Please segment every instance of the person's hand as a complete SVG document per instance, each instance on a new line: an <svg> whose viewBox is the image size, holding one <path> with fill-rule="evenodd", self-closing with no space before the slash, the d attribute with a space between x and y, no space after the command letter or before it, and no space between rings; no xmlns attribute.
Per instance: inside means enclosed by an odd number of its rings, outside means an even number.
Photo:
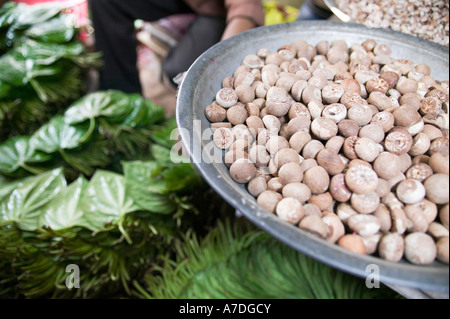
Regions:
<svg viewBox="0 0 450 319"><path fill-rule="evenodd" d="M250 19L243 17L236 17L229 22L222 36L222 41L240 33L251 29L257 26L256 25L251 19Z"/></svg>

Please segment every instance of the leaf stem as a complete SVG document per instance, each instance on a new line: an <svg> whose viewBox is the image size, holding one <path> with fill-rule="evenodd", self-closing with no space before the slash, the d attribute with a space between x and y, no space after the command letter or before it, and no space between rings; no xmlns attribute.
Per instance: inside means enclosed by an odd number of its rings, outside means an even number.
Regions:
<svg viewBox="0 0 450 319"><path fill-rule="evenodd" d="M83 144L87 142L87 141L93 133L94 132L96 121L95 123L95 118L91 117L89 120L89 126L88 130L85 134L80 140L80 144Z"/></svg>
<svg viewBox="0 0 450 319"><path fill-rule="evenodd" d="M37 168L32 167L26 164L27 163L22 163L21 166L23 168L34 175L38 175L44 172L45 170Z"/></svg>

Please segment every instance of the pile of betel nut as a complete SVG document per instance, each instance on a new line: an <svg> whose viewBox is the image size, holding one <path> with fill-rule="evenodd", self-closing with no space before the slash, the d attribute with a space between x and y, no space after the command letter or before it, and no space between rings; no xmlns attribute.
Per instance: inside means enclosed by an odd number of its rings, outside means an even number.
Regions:
<svg viewBox="0 0 450 319"><path fill-rule="evenodd" d="M349 45L345 40L321 41L314 46L301 39L272 51L263 48L245 57L234 73L225 78L212 103L206 107L205 114L210 123L215 145L222 150L231 177L236 183L245 184L249 193L255 197L258 205L277 216L285 222L356 253L372 255L394 262L406 260L414 264L425 265L438 261L449 264L449 120L448 116L449 82L434 79L427 64L417 64L410 60L392 56L392 47L369 38L365 42Z"/></svg>

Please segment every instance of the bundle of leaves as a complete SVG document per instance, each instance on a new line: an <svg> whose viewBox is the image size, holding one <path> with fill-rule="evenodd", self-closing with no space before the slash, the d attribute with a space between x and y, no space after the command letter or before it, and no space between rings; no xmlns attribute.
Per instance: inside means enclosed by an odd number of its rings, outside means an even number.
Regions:
<svg viewBox="0 0 450 319"><path fill-rule="evenodd" d="M211 199L211 191L190 164L170 164L170 149L156 143L154 160L123 162L123 175L99 169L89 181L83 176L68 184L61 168L11 182L0 181L0 296L11 298L25 297L78 298L109 297L131 295L130 285L132 280L143 277L146 270L157 265L162 256L173 257L173 241L195 227L199 209L210 209L205 206L206 198ZM66 268L75 264L79 269L79 289L69 289L66 282L70 273Z"/></svg>
<svg viewBox="0 0 450 319"><path fill-rule="evenodd" d="M0 144L0 174L13 179L41 173L61 166L65 168L65 175L71 181L75 179L81 174L87 177L92 176L97 168L107 168L113 171L121 172L121 167L116 165L122 160L133 160L145 158L150 156L149 147L153 140L164 141L161 137L167 134L166 130L171 130L177 128L174 119L165 119L163 108L145 99L138 94L129 94L114 90L109 91L101 91L89 94L76 101L67 109L63 115L56 115L30 136L17 136L9 139ZM175 141L167 140L163 146L167 147Z"/></svg>
<svg viewBox="0 0 450 319"><path fill-rule="evenodd" d="M86 47L79 39L79 29L75 28L71 16L62 13L61 8L54 3L28 6L22 3L7 2L0 9L0 142L15 135L26 135L30 134L51 117L61 111L66 106L84 94L87 89L85 85L87 72L92 69L100 67L101 62L99 53L88 53Z"/></svg>
<svg viewBox="0 0 450 319"><path fill-rule="evenodd" d="M202 239L194 231L187 234L181 239L176 239L176 258L165 258L163 266L150 269L145 278L144 283L134 281L135 294L142 298L157 299L354 299L399 298L398 294L385 286L375 289L366 288L365 280L334 269L292 249L242 220L221 221Z"/></svg>

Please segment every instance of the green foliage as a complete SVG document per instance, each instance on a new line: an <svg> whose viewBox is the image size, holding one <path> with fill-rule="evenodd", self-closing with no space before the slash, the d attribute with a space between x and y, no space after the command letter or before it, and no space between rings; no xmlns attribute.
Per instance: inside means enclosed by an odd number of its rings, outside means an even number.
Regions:
<svg viewBox="0 0 450 319"><path fill-rule="evenodd" d="M18 178L33 174L38 174L61 166L65 167L66 176L72 181L82 174L88 177L92 176L97 168L106 168L120 172L117 168L111 168L111 164L125 160L133 160L150 156L149 146L152 142L152 134L161 135L161 130L167 130L174 123L169 120L166 127L163 109L137 94L129 94L112 90L92 93L74 102L63 115L56 115L30 136L23 136L11 138L0 144L0 173L11 178ZM174 177L182 177L183 181L176 186L169 170L167 178L170 184L169 189L176 190L181 189L197 177L191 175L192 167L184 165L173 170L185 170ZM169 147L173 141L165 141L161 138L156 138L155 141L161 141L163 145L153 145L155 158L162 157L158 164L170 166L170 151Z"/></svg>
<svg viewBox="0 0 450 319"><path fill-rule="evenodd" d="M150 265L156 265L162 257L171 254L173 239L195 227L194 222L197 215L197 208L194 204L200 197L196 190L202 191L206 188L200 177L196 178L197 183L184 184L183 188L169 189L165 174L171 170L171 165L161 165L156 160L123 162L124 175L98 169L90 180L80 177L71 183L67 183L61 168L34 176L12 181L0 178L0 297L15 297L88 298L118 294L131 296L130 284L134 278L142 278ZM74 263L80 267L80 289L68 289L65 284L68 274L66 266ZM170 162L170 149L164 161L160 154L159 161ZM191 172L184 171L180 174L197 174L191 167ZM177 178L176 172L171 172L171 178Z"/></svg>
<svg viewBox="0 0 450 319"><path fill-rule="evenodd" d="M30 134L52 116L60 112L69 104L85 93L84 79L88 70L94 68L98 68L101 64L99 53L89 53L82 42L78 38L79 30L73 27L70 16L63 14L56 4L31 6L9 2L2 6L0 13L0 79L0 142L13 136Z"/></svg>
<svg viewBox="0 0 450 319"><path fill-rule="evenodd" d="M364 280L349 275L318 262L294 250L266 234L244 223L245 228L237 222L221 222L202 239L194 233L189 233L181 240L177 240L175 258L166 259L163 266L150 272L146 277L146 287L135 281L136 293L143 297L159 299L314 299L348 299L387 298L397 295L385 287L370 290L366 288Z"/></svg>

